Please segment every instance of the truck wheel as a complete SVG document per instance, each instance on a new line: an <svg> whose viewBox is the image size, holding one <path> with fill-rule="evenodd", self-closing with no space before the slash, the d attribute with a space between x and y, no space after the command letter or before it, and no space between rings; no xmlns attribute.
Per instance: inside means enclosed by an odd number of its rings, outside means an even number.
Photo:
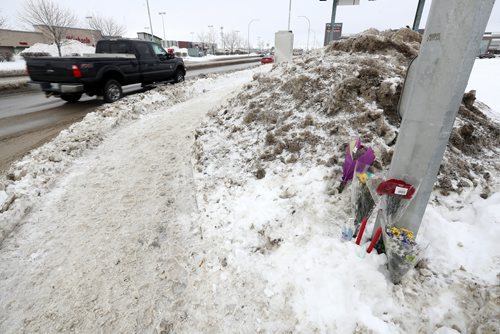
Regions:
<svg viewBox="0 0 500 334"><path fill-rule="evenodd" d="M68 102L69 103L75 103L81 98L82 94L80 93L73 93L69 94L61 94L60 98L63 100Z"/></svg>
<svg viewBox="0 0 500 334"><path fill-rule="evenodd" d="M122 97L122 89L120 84L117 80L111 79L104 84L102 91L103 98L106 103L110 103L114 102L118 100Z"/></svg>
<svg viewBox="0 0 500 334"><path fill-rule="evenodd" d="M176 83L183 82L185 79L185 74L183 70L181 69L177 69L174 76L174 82Z"/></svg>

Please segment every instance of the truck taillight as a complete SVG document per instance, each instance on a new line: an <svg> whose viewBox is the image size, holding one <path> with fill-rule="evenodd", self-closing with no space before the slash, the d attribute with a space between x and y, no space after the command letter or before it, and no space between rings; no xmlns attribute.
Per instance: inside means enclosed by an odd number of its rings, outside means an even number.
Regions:
<svg viewBox="0 0 500 334"><path fill-rule="evenodd" d="M76 65L72 65L72 72L74 77L77 78L81 78L82 75L81 74L80 68Z"/></svg>

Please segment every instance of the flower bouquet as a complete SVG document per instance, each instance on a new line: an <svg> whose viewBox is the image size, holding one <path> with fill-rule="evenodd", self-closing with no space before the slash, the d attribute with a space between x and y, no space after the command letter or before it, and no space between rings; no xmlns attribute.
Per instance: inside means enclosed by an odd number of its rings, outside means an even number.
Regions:
<svg viewBox="0 0 500 334"><path fill-rule="evenodd" d="M408 206L416 191L416 188L412 185L402 180L394 179L390 179L380 183L377 187L376 192L382 196L381 205L385 215L387 226L397 225L398 221L404 213Z"/></svg>
<svg viewBox="0 0 500 334"><path fill-rule="evenodd" d="M342 192L345 187L353 178L356 165L357 162L361 162L365 165L370 166L373 162L375 158L374 150L370 147L364 146L359 138L357 140L352 142L347 146L346 150L346 154L343 166L343 173L340 186L339 188L339 192Z"/></svg>
<svg viewBox="0 0 500 334"><path fill-rule="evenodd" d="M411 230L404 228L399 228L395 226L386 226L384 233L382 233L386 253L388 260L388 267L391 281L396 284L401 282L402 277L417 263L420 253L420 249L415 241L413 232Z"/></svg>
<svg viewBox="0 0 500 334"><path fill-rule="evenodd" d="M353 185L352 192L352 203L354 215L354 232L353 236L355 237L359 230L362 220L369 217L375 205L375 202L370 191L368 184L372 174L369 170L370 165L360 161L357 161L355 169L355 176L352 181Z"/></svg>

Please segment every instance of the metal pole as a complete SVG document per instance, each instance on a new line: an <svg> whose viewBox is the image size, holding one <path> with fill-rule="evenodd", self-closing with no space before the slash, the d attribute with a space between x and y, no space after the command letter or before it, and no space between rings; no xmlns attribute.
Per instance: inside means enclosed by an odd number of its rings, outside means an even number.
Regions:
<svg viewBox="0 0 500 334"><path fill-rule="evenodd" d="M291 8L292 0L290 0L289 3L289 9L288 24L288 31L290 31L290 22L291 12Z"/></svg>
<svg viewBox="0 0 500 334"><path fill-rule="evenodd" d="M215 34L213 30L213 25L208 25L209 30L210 28L210 34L209 41L211 45L212 55L215 55L215 50L214 46L215 40ZM214 38L214 40L211 39Z"/></svg>
<svg viewBox="0 0 500 334"><path fill-rule="evenodd" d="M149 2L150 1L146 0L148 13L149 20L151 33L151 41L153 41L153 34L154 36L153 32L151 20L150 10L149 6Z"/></svg>
<svg viewBox="0 0 500 334"><path fill-rule="evenodd" d="M225 44L224 39L223 28L222 26L220 27L221 31L221 41L223 53L225 54Z"/></svg>
<svg viewBox="0 0 500 334"><path fill-rule="evenodd" d="M162 39L166 40L164 20L164 14L165 16L166 12L159 12L159 16L160 14L162 18L163 32L164 38Z"/></svg>
<svg viewBox="0 0 500 334"><path fill-rule="evenodd" d="M248 54L250 54L250 26L252 22L258 21L258 19L252 19L248 24L247 36L248 40L247 38L248 46Z"/></svg>
<svg viewBox="0 0 500 334"><path fill-rule="evenodd" d="M310 49L309 48L309 44L310 30L310 20L305 16L299 16L297 17L302 17L306 19L308 22L308 30L307 45L306 50Z"/></svg>
<svg viewBox="0 0 500 334"><path fill-rule="evenodd" d="M328 43L332 41L333 39L334 29L334 25L336 16L336 12L338 3L338 0L333 0L332 10L331 19L331 30L328 37Z"/></svg>
<svg viewBox="0 0 500 334"><path fill-rule="evenodd" d="M419 0L419 2L417 8L413 25L413 29L414 31L418 31L423 10L425 4L425 0Z"/></svg>
<svg viewBox="0 0 500 334"><path fill-rule="evenodd" d="M405 180L414 185L420 184L418 190L401 219L397 222L397 226L411 229L416 235L420 227L423 215L430 197L464 92L495 0L472 1L468 0L439 0L432 3L418 57L414 61L407 76L400 103L400 111L403 117L388 177Z"/></svg>

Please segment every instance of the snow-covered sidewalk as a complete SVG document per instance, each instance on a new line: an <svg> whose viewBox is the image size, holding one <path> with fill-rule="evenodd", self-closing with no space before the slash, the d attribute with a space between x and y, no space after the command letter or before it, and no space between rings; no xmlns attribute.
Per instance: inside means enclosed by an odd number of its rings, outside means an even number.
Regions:
<svg viewBox="0 0 500 334"><path fill-rule="evenodd" d="M0 251L1 312L0 319L0 331L4 333L73 331L91 333L100 332L151 332L155 329L167 329L188 316L186 289L199 296L198 286L206 281L196 272L213 265L204 253L202 231L193 224L199 220L194 191L191 162L191 148L194 141L194 130L206 113L224 100L233 90L251 79L252 71L245 71L214 82L200 96L145 117L122 128L106 139L101 146L78 160L40 205L27 216L13 237L5 240ZM199 304L205 298L200 295Z"/></svg>

